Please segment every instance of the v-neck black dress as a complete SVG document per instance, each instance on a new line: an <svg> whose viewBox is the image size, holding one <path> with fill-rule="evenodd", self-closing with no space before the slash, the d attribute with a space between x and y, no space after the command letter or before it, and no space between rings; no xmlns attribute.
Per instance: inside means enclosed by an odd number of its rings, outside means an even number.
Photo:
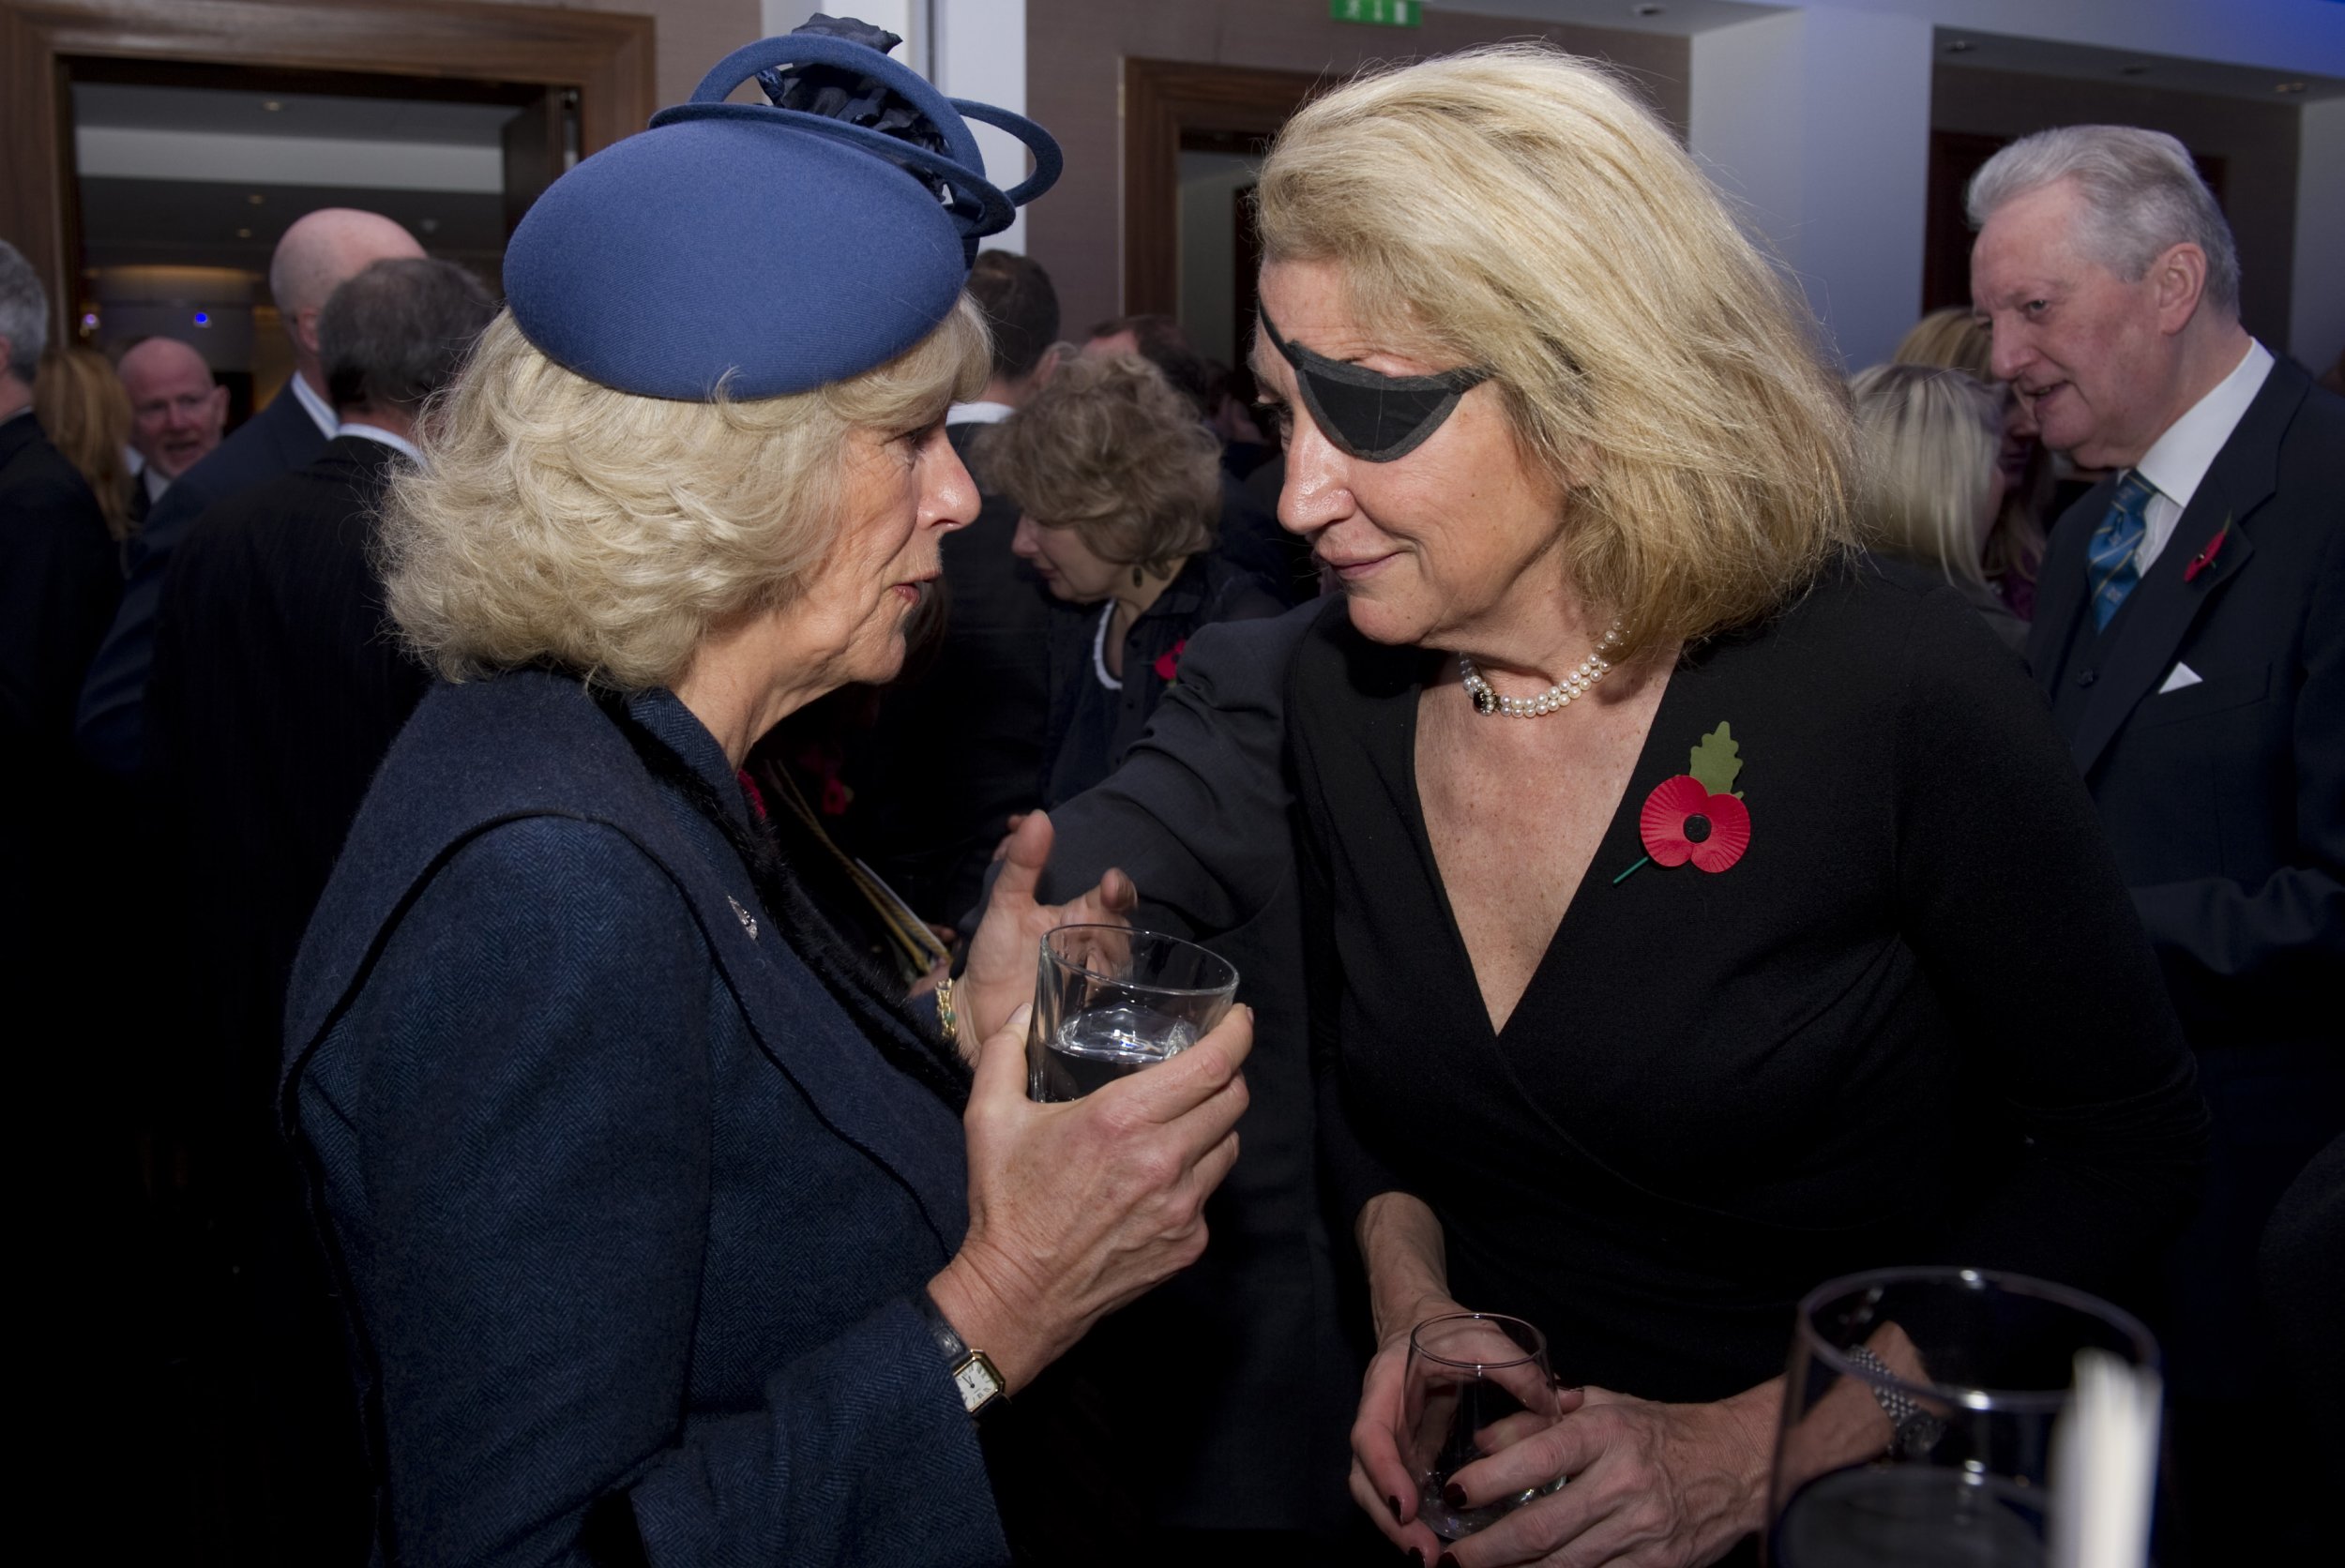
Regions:
<svg viewBox="0 0 2345 1568"><path fill-rule="evenodd" d="M1442 1220L1455 1299L1541 1323L1560 1378L1665 1400L1716 1400L1781 1372L1797 1299L1823 1278L1859 1268L1931 1261L2005 1268L2110 1291L2187 1214L2202 1159L2204 1117L2180 1030L2085 793L2032 685L1954 596L1834 578L1762 627L1711 641L1676 670L1595 860L1505 1029L1494 1035L1430 850L1415 787L1414 751L1421 684L1448 671L1421 650L1370 644L1334 606L1306 640L1290 675L1287 712L1305 873L1323 1146L1348 1222L1379 1191L1413 1192ZM1721 872L1643 865L1640 807L1722 720L1739 745L1752 837L1742 860Z"/></svg>

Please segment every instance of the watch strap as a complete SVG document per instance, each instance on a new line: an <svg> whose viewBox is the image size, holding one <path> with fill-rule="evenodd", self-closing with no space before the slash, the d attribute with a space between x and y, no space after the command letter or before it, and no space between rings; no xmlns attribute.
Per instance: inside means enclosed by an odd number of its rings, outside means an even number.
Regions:
<svg viewBox="0 0 2345 1568"><path fill-rule="evenodd" d="M943 1354L965 1410L974 1417L981 1417L1007 1402L1005 1380L985 1352L968 1346L924 1288L914 1296L915 1305Z"/></svg>

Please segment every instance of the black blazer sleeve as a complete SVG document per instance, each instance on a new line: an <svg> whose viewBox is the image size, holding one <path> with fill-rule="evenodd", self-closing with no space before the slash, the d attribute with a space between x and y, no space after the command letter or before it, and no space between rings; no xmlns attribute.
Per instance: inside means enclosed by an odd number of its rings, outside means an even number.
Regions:
<svg viewBox="0 0 2345 1568"><path fill-rule="evenodd" d="M1224 621L1199 628L1181 656L1178 679L1166 692L1141 738L1110 777L1051 813L1057 838L1040 895L1052 902L1080 895L1112 866L1132 876L1144 901L1176 917L1193 935L1211 938L1251 920L1279 889L1293 852L1288 838L1289 791L1281 761L1284 743L1284 683L1295 646L1320 607L1314 604L1274 618Z"/></svg>
<svg viewBox="0 0 2345 1568"><path fill-rule="evenodd" d="M2132 1261L2186 1220L2203 1168L2207 1120L2182 1033L2090 799L2035 686L1980 626L1961 617L1918 614L1912 618L1896 768L1897 883L1906 938L2025 1143L2017 1160L1979 1166L1991 1189L1973 1197L1949 1253L1988 1265L2111 1289Z"/></svg>

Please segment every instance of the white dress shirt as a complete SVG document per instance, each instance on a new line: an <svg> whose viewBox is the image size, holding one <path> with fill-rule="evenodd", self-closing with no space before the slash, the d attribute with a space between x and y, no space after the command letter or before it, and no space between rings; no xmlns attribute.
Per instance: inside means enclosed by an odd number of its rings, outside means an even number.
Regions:
<svg viewBox="0 0 2345 1568"><path fill-rule="evenodd" d="M2240 364L2177 420L2157 440L2134 469L2156 490L2146 506L2144 535L2135 556L2137 568L2144 573L2171 538L2200 484L2263 384L2275 362L2272 353L2253 339Z"/></svg>
<svg viewBox="0 0 2345 1568"><path fill-rule="evenodd" d="M340 422L331 405L315 389L311 388L300 373L296 370L289 382L289 388L324 436L330 441L335 435Z"/></svg>
<svg viewBox="0 0 2345 1568"><path fill-rule="evenodd" d="M419 449L408 439L386 430L361 422L343 422L330 433L337 438L346 436L370 440L392 448L419 465L423 460Z"/></svg>

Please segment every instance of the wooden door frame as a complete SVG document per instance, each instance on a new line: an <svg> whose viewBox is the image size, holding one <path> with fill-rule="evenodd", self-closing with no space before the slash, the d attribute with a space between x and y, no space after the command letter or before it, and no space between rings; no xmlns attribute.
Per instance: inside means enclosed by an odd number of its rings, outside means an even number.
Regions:
<svg viewBox="0 0 2345 1568"><path fill-rule="evenodd" d="M282 0L0 0L0 134L16 166L0 197L0 231L26 255L49 291L58 340L70 340L75 192L68 60L90 57L546 84L579 89L581 154L591 153L643 128L656 106L654 20L644 15L456 0L358 0L327 6Z"/></svg>
<svg viewBox="0 0 2345 1568"><path fill-rule="evenodd" d="M1195 131L1269 137L1306 101L1339 80L1308 73L1131 57L1124 60L1124 272L1123 305L1126 314L1178 313L1178 162L1183 134Z"/></svg>

